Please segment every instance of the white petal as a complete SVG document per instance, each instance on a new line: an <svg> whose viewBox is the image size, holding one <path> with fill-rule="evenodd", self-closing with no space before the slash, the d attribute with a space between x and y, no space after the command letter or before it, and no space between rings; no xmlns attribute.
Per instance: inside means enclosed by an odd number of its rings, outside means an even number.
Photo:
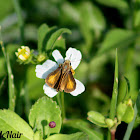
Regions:
<svg viewBox="0 0 140 140"><path fill-rule="evenodd" d="M20 57L18 58L24 61L27 59L22 55L17 56Z"/></svg>
<svg viewBox="0 0 140 140"><path fill-rule="evenodd" d="M78 50L74 48L69 48L66 53L65 61L66 60L70 60L72 68L75 70L79 64L82 58L81 52Z"/></svg>
<svg viewBox="0 0 140 140"><path fill-rule="evenodd" d="M49 74L58 68L58 65L56 64L57 63L51 60L48 60L46 61L41 65L37 65L35 70L37 78L38 77L39 78L46 79L47 75Z"/></svg>
<svg viewBox="0 0 140 140"><path fill-rule="evenodd" d="M44 92L47 96L52 97L53 97L59 92L55 91L57 90L50 87L45 83L43 87Z"/></svg>
<svg viewBox="0 0 140 140"><path fill-rule="evenodd" d="M58 50L54 50L52 53L52 55L58 64L62 64L64 61L63 57L59 51Z"/></svg>
<svg viewBox="0 0 140 140"><path fill-rule="evenodd" d="M80 94L85 91L85 85L84 87L83 82L82 84L79 80L75 79L76 83L76 89L70 93L71 95L76 96Z"/></svg>

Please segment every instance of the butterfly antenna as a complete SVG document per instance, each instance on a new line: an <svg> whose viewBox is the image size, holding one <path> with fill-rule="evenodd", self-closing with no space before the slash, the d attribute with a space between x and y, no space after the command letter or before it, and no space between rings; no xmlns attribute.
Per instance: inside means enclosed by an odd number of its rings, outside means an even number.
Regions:
<svg viewBox="0 0 140 140"><path fill-rule="evenodd" d="M72 55L72 53L69 58L69 61L70 59Z"/></svg>
<svg viewBox="0 0 140 140"><path fill-rule="evenodd" d="M72 61L71 62L81 61L83 59L81 59Z"/></svg>

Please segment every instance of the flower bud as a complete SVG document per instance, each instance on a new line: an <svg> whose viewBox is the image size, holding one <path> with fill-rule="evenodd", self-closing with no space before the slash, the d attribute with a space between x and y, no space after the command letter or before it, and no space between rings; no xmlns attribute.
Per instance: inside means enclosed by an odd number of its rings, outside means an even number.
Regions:
<svg viewBox="0 0 140 140"><path fill-rule="evenodd" d="M127 102L126 100L126 104L130 106L132 106L132 100L130 99L129 98Z"/></svg>
<svg viewBox="0 0 140 140"><path fill-rule="evenodd" d="M40 54L39 56L38 54L37 61L40 62L41 62L45 60L46 59L46 55L44 54Z"/></svg>
<svg viewBox="0 0 140 140"><path fill-rule="evenodd" d="M87 119L93 123L99 126L104 127L108 127L105 121L105 117L100 113L95 111L92 111L88 112L88 118Z"/></svg>
<svg viewBox="0 0 140 140"><path fill-rule="evenodd" d="M115 122L111 119L107 118L106 120L105 118L105 121L108 127L110 128L114 126Z"/></svg>
<svg viewBox="0 0 140 140"><path fill-rule="evenodd" d="M20 46L22 47L18 49L18 52L15 52L15 53L18 58L19 59L23 61L26 61L30 56L30 48L26 46Z"/></svg>
<svg viewBox="0 0 140 140"><path fill-rule="evenodd" d="M49 123L49 127L52 128L54 128L56 125L57 124L53 121Z"/></svg>
<svg viewBox="0 0 140 140"><path fill-rule="evenodd" d="M132 100L130 99L128 100L123 103L122 102L118 105L117 110L117 117L119 121L123 121L127 123L129 123L133 120L134 114L134 110L132 106Z"/></svg>

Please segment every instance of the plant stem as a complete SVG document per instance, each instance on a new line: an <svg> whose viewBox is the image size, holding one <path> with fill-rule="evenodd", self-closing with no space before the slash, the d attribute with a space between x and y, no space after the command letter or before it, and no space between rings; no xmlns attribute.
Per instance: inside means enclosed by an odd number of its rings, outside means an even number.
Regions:
<svg viewBox="0 0 140 140"><path fill-rule="evenodd" d="M56 96L58 104L60 107L61 109L62 107L61 108L62 104L61 106L60 94L62 93L58 92L58 94Z"/></svg>
<svg viewBox="0 0 140 140"><path fill-rule="evenodd" d="M15 110L15 102L16 98L15 93L14 78L13 73L12 75L12 71L10 61L8 53L6 53L4 45L2 40L1 27L0 25L0 45L2 49L3 55L4 55L7 67L8 79L8 88L9 92L8 90L9 94L9 109L13 111Z"/></svg>
<svg viewBox="0 0 140 140"><path fill-rule="evenodd" d="M21 44L24 44L24 22L22 16L21 10L19 2L19 0L13 0L14 7L17 15L18 21L19 26L20 30Z"/></svg>
<svg viewBox="0 0 140 140"><path fill-rule="evenodd" d="M116 130L111 130L111 140L115 140L115 134Z"/></svg>
<svg viewBox="0 0 140 140"><path fill-rule="evenodd" d="M61 92L61 105L62 117L62 122L65 118L65 111L64 98L64 92Z"/></svg>
<svg viewBox="0 0 140 140"><path fill-rule="evenodd" d="M117 48L116 51L116 55L115 68L114 83L112 96L110 109L110 113L109 117L110 115L110 119L114 120L115 114L116 116L116 107L117 103L118 89L118 61L117 52Z"/></svg>
<svg viewBox="0 0 140 140"><path fill-rule="evenodd" d="M4 56L7 62L6 55L6 54L4 46L2 39L1 26L0 27L0 43L2 50Z"/></svg>
<svg viewBox="0 0 140 140"><path fill-rule="evenodd" d="M116 54L115 67L114 82L113 90L111 102L110 109L110 114L109 115L110 119L114 120L116 113L117 100L118 92L118 62L117 49L116 50ZM111 140L114 135L115 137L115 134L113 134L113 136L111 131L108 130L108 135L107 140L110 140L111 137ZM111 132L111 136L110 133L110 131Z"/></svg>

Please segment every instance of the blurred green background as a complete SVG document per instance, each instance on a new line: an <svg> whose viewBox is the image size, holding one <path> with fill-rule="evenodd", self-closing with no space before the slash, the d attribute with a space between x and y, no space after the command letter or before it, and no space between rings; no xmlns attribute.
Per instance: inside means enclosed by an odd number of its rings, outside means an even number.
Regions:
<svg viewBox="0 0 140 140"><path fill-rule="evenodd" d="M37 49L37 35L38 29L41 24L46 23L49 27L53 26L69 28L72 32L72 35L64 35L66 42L66 48L73 47L78 49L82 52L83 58L79 66L75 72L75 77L84 83L86 87L86 91L80 95L76 97L66 94L65 95L66 112L67 118L75 118L86 119L88 111L92 110L97 111L107 116L110 108L110 100L112 93L114 76L115 54L115 48L118 48L119 70L119 96L118 103L122 100L125 95L126 89L126 83L124 76L128 78L130 85L130 91L127 97L131 97L134 102L135 102L140 86L140 11L140 0L65 0L27 0L29 1L20 0L20 4L22 11L22 16L24 23L24 33L25 43L21 44L19 25L12 0L0 0L0 23L2 30L2 37L8 53L10 57L16 90L16 112L23 118L28 121L27 117L32 104L40 97L44 95L43 88L44 80L38 79L35 75L35 65L20 65L16 61L15 51L22 45L26 45L35 50ZM0 51L0 109L8 108L8 79L5 61L3 54ZM127 125L123 123L117 128L116 139L120 140L124 135ZM139 125L140 121L136 121L135 128L130 139L134 139L134 136L138 135ZM98 127L94 126L94 129L102 132L106 135L106 130L103 130ZM70 133L76 130L66 129L61 130L65 133ZM26 77L26 86L23 81ZM26 89L26 94L24 94L24 89Z"/></svg>

